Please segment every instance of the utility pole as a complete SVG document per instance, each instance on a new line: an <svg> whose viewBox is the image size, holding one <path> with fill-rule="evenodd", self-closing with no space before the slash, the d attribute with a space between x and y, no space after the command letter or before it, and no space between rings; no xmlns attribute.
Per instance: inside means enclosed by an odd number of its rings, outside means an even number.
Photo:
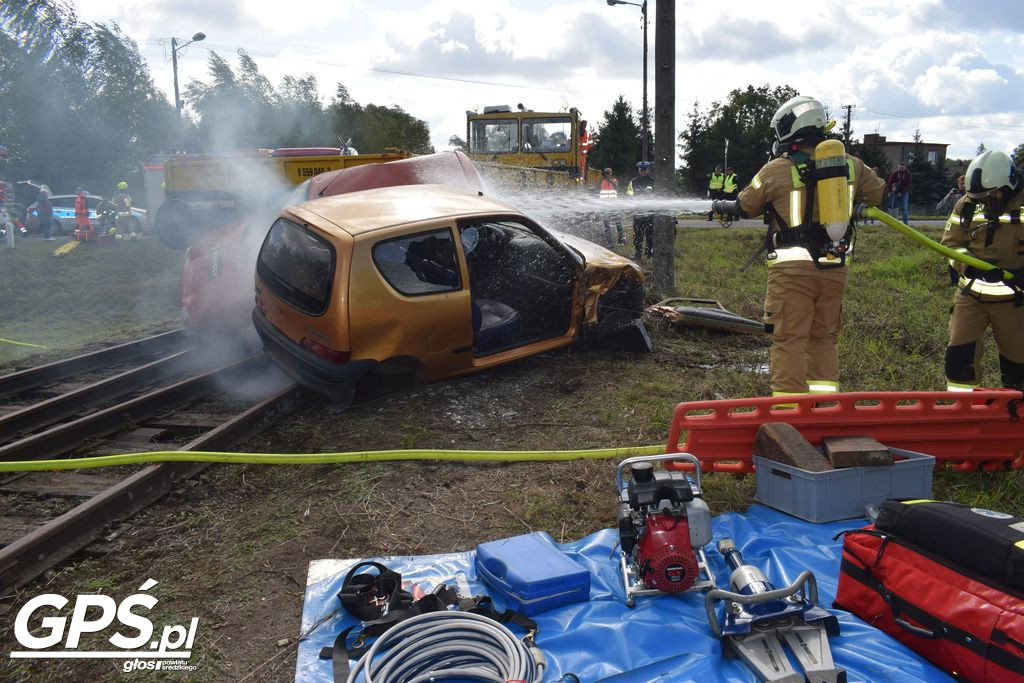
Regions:
<svg viewBox="0 0 1024 683"><path fill-rule="evenodd" d="M842 108L846 109L846 122L844 132L844 143L847 148L850 147L852 134L851 127L851 111L856 105L850 104L848 105L844 105Z"/></svg>
<svg viewBox="0 0 1024 683"><path fill-rule="evenodd" d="M674 126L675 115L675 0L656 0L655 50L655 120L654 171L659 193L666 197L674 194L675 178L674 164L676 139ZM656 289L662 294L672 294L676 291L675 274L676 219L674 213L660 213L655 216L653 231L654 245L654 277Z"/></svg>

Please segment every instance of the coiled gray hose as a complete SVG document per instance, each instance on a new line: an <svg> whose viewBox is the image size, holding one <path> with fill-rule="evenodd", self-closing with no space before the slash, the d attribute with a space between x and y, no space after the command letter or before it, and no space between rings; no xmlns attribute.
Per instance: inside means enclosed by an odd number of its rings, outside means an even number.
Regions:
<svg viewBox="0 0 1024 683"><path fill-rule="evenodd" d="M401 622L379 637L369 650L352 668L347 681L353 683L362 670L365 683L423 683L453 679L501 683L520 680L524 683L540 683L546 665L543 654L537 647L528 647L503 625L489 618L469 612L444 611L424 613Z"/></svg>

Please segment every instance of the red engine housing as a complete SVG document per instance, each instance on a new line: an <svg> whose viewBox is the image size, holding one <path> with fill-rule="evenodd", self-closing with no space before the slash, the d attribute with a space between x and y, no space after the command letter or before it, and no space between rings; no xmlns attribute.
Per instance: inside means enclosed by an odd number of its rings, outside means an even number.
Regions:
<svg viewBox="0 0 1024 683"><path fill-rule="evenodd" d="M640 568L641 578L647 586L667 593L677 593L685 591L695 584L699 571L697 558L691 544L689 526L685 518L677 519L670 515L655 514L646 516L644 532L638 543L635 554L637 566Z"/></svg>

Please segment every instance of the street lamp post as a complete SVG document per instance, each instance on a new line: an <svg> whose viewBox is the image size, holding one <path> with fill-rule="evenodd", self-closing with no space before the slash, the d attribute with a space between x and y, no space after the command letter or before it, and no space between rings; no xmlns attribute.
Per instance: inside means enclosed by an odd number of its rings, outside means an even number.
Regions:
<svg viewBox="0 0 1024 683"><path fill-rule="evenodd" d="M636 6L641 8L643 23L643 101L642 124L642 161L648 161L648 140L649 136L647 82L648 49L647 28L648 24L647 15L647 4L648 0L643 0L642 4L631 2L624 0L607 0L608 6L623 5L629 5Z"/></svg>
<svg viewBox="0 0 1024 683"><path fill-rule="evenodd" d="M204 40L206 36L201 32L196 32L190 40L179 45L176 38L171 37L172 57L172 62L174 85L175 106L179 120L181 119L181 115L182 103L179 95L178 72L177 56L178 52L194 42L198 42Z"/></svg>

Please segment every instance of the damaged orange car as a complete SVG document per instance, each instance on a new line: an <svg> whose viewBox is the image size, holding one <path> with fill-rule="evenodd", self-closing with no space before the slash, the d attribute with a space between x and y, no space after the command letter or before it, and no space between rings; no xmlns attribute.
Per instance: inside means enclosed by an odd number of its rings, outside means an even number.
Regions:
<svg viewBox="0 0 1024 683"><path fill-rule="evenodd" d="M287 207L269 230L257 257L254 325L272 359L298 382L343 404L351 401L358 383L377 373L412 373L429 382L477 371L581 341L584 345L650 352L650 342L641 320L643 308L643 274L635 263L587 240L548 230L512 207L479 192L447 185L415 185L367 190L317 199Z"/></svg>

